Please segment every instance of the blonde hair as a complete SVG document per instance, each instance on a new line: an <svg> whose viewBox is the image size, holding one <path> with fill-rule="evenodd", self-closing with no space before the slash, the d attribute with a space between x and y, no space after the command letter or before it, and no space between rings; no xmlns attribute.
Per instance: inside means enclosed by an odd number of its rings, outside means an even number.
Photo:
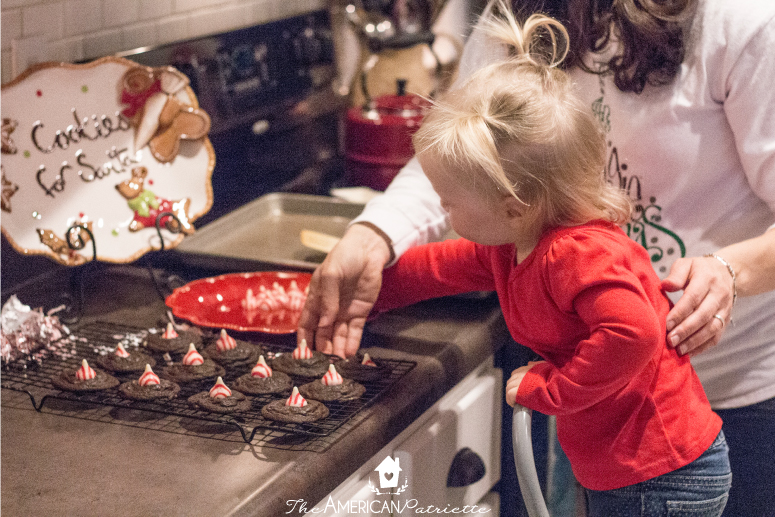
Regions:
<svg viewBox="0 0 775 517"><path fill-rule="evenodd" d="M558 67L568 52L568 35L561 23L543 15L531 15L521 28L510 9L500 0L496 5L499 15L484 15L482 26L489 35L506 44L512 50L508 58L477 71L460 88L453 90L431 108L413 139L416 153L430 152L457 170L470 171L475 183L482 186L481 173L486 173L485 191L493 194L508 193L525 205L540 210L546 226L571 226L602 218L621 225L628 220L631 208L629 200L621 190L607 183L603 174L606 152L604 135L589 109L573 93L570 77Z"/></svg>

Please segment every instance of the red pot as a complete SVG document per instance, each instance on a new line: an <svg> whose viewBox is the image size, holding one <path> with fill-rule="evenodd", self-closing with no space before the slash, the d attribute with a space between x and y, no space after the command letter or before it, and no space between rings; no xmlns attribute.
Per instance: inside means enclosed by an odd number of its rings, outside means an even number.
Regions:
<svg viewBox="0 0 775 517"><path fill-rule="evenodd" d="M381 96L373 100L363 107L356 107L348 109L345 133L345 147L347 180L350 185L364 186L383 191L401 169L413 156L412 135L419 127L425 111L429 105L428 101L416 95L403 95L403 88L399 85L398 94Z"/></svg>

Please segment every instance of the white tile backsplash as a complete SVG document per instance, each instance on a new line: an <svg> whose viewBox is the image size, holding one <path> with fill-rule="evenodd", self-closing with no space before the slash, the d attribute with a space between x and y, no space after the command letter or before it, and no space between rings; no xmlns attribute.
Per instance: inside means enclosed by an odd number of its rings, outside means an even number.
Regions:
<svg viewBox="0 0 775 517"><path fill-rule="evenodd" d="M2 29L0 32L1 47L3 51L7 50L10 51L12 40L20 38L22 35L22 13L21 9L3 9L2 14Z"/></svg>
<svg viewBox="0 0 775 517"><path fill-rule="evenodd" d="M12 80L11 49L13 41L32 36L41 38L46 44L41 47L45 60L79 61L144 46L166 43L226 31L290 16L326 7L328 0L2 0L0 7L2 46L2 83Z"/></svg>
<svg viewBox="0 0 775 517"><path fill-rule="evenodd" d="M64 5L65 35L72 36L80 34L87 35L88 33L98 31L102 29L102 22L103 4L101 0L67 0Z"/></svg>
<svg viewBox="0 0 775 517"><path fill-rule="evenodd" d="M22 8L22 32L25 37L30 36L45 35L51 38L61 38L63 35L63 2L52 2L54 3L38 4ZM3 20L3 28L5 28L5 23Z"/></svg>
<svg viewBox="0 0 775 517"><path fill-rule="evenodd" d="M168 16L173 13L173 0L139 0L139 10L140 20L158 19Z"/></svg>
<svg viewBox="0 0 775 517"><path fill-rule="evenodd" d="M109 27L122 26L140 21L140 4L139 0L103 0L104 4L103 15L103 27Z"/></svg>

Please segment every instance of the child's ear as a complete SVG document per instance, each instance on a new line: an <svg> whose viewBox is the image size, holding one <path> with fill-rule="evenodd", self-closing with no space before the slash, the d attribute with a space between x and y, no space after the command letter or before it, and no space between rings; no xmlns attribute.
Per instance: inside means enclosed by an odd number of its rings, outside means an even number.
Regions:
<svg viewBox="0 0 775 517"><path fill-rule="evenodd" d="M526 206L518 200L511 195L507 194L502 197L501 201L503 208L507 217L512 218L516 218L521 217L525 214Z"/></svg>

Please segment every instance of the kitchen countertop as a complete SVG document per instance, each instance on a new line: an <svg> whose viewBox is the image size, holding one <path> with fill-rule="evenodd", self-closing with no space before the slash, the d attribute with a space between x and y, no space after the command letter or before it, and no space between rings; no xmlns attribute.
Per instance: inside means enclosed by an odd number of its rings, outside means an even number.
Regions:
<svg viewBox="0 0 775 517"><path fill-rule="evenodd" d="M274 516L289 512L287 501L303 499L310 509L403 430L455 384L509 339L496 299L492 296L475 296L471 299L451 298L433 300L381 315L368 324L363 343L381 348L380 355L417 362L404 378L358 417L354 425L322 453L282 450L245 443L218 441L191 434L177 434L58 415L54 403L52 411L36 412L25 393L2 389L2 513L9 515L241 515ZM146 270L135 266L98 265L83 283L86 303L83 323L98 320L148 327L157 325L166 309ZM68 275L59 273L47 282L20 289L18 294L23 303L51 299L51 293L64 291Z"/></svg>

